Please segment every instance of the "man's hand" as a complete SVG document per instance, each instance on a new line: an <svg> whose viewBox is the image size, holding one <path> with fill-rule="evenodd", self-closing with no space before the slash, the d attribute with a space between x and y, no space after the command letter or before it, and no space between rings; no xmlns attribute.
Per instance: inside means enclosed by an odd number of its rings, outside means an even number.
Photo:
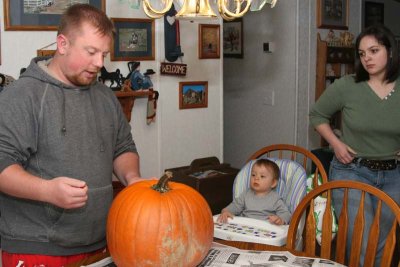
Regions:
<svg viewBox="0 0 400 267"><path fill-rule="evenodd" d="M46 201L52 204L65 209L73 209L83 207L86 203L88 199L88 187L85 182L77 179L66 177L58 177L51 180L45 181L43 182L45 183Z"/></svg>

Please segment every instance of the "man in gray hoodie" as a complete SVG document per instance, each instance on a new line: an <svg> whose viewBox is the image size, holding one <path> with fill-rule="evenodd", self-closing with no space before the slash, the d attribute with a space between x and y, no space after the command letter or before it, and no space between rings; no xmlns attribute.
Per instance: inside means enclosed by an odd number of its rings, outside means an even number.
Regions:
<svg viewBox="0 0 400 267"><path fill-rule="evenodd" d="M103 65L105 56L109 53L114 32L112 23L103 12L89 5L79 4L71 7L63 14L57 36L57 50L53 58L34 58L20 78L2 91L0 99L0 226L3 266L16 266L22 262L27 266L62 266L106 247L105 232L107 214L113 198L112 172L126 185L140 181L139 158L131 133L131 129L112 90L96 81L97 74Z"/></svg>

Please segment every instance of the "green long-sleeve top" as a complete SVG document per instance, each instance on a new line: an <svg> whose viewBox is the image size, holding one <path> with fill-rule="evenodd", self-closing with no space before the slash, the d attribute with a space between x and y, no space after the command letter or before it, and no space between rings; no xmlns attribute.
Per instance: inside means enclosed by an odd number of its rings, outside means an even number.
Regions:
<svg viewBox="0 0 400 267"><path fill-rule="evenodd" d="M310 121L314 127L324 123L328 123L333 114L338 111L341 111L342 121L342 135L341 140L357 152L357 157L376 159L389 159L396 158L396 154L400 151L400 77L396 81L394 89L385 99L381 99L370 87L366 81L355 83L354 79L352 75L348 75L336 80L328 87L311 109L310 114Z"/></svg>

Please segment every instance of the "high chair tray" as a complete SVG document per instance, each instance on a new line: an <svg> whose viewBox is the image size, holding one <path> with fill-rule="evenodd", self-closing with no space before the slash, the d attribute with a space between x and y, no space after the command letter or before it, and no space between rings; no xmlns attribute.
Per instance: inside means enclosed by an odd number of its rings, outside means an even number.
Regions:
<svg viewBox="0 0 400 267"><path fill-rule="evenodd" d="M228 219L228 223L223 224L217 222L218 215L213 216L214 224L214 237L225 240L241 241L265 244L279 246L284 246L286 243L288 229L288 225L284 225L280 226L272 224L267 221L263 221L255 219L235 216L233 219Z"/></svg>

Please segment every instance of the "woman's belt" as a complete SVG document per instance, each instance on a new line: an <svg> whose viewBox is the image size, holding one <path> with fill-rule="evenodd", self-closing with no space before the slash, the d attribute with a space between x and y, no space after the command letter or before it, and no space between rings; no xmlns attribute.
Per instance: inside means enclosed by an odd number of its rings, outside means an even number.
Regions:
<svg viewBox="0 0 400 267"><path fill-rule="evenodd" d="M400 163L397 159L383 160L376 160L360 158L355 158L351 161L354 163L359 163L359 164L368 168L371 170L377 171L380 170L391 170L396 169L398 164Z"/></svg>

